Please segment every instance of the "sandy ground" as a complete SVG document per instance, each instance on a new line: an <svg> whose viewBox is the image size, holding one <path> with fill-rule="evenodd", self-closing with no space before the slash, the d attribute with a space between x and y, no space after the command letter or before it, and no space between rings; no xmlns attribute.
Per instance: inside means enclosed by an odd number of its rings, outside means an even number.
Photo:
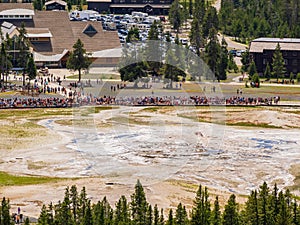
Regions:
<svg viewBox="0 0 300 225"><path fill-rule="evenodd" d="M88 195L93 202L101 199L106 195L113 205L124 193L128 198L133 191L135 182L138 177L144 185L149 202L165 209L176 206L180 201L190 208L195 194L196 187L200 184L208 186L211 193L224 196L221 200L224 204L228 197L232 193L242 196L260 185L264 179L270 184L278 183L281 188L292 186L295 174L289 173L290 166L300 164L299 141L300 111L292 108L255 108L246 110L241 107L225 110L220 109L212 111L208 108L175 107L171 108L149 109L125 107L122 107L88 116L76 111L72 117L58 117L40 120L36 123L44 127L45 137L27 141L26 147L17 146L7 151L1 150L1 157L0 170L16 174L74 178L47 184L9 187L0 188L1 195L10 198L13 211L19 206L26 215L37 217L42 204L55 203L63 198L65 187L75 184L80 188L86 186ZM222 119L230 123L247 122L255 124L266 124L279 127L279 129L259 127L233 127L195 121L190 115L197 115L202 120L208 120L212 118ZM6 121L0 120L3 126L7 125ZM238 201L245 202L241 196Z"/></svg>

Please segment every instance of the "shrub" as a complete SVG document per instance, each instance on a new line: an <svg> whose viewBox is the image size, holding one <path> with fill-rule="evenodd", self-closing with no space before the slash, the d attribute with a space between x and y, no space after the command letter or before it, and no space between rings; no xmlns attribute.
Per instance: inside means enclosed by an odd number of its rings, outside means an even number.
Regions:
<svg viewBox="0 0 300 225"><path fill-rule="evenodd" d="M300 82L300 73L298 73L297 76L297 82Z"/></svg>

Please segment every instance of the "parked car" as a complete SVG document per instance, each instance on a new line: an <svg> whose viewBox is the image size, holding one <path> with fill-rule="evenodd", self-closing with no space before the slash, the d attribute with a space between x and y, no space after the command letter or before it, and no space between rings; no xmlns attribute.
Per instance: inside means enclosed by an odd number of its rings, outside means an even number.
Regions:
<svg viewBox="0 0 300 225"><path fill-rule="evenodd" d="M229 54L233 54L231 55L236 56L237 52L237 50L235 49L233 49L229 51Z"/></svg>
<svg viewBox="0 0 300 225"><path fill-rule="evenodd" d="M237 50L236 53L237 58L238 57L242 57L242 54L246 51L244 50Z"/></svg>

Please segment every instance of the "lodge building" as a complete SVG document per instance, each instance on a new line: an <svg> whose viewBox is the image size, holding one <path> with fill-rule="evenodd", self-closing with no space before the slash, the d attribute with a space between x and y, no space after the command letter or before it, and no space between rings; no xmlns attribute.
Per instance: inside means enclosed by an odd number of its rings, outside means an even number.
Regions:
<svg viewBox="0 0 300 225"><path fill-rule="evenodd" d="M294 38L258 38L251 42L249 51L251 59L255 62L256 68L258 73L262 75L266 69L268 63L272 71L272 60L277 44L279 43L281 49L282 55L284 59L286 72L286 76L289 77L290 73L296 74L300 72L300 39Z"/></svg>
<svg viewBox="0 0 300 225"><path fill-rule="evenodd" d="M110 49L120 48L121 47L118 35L116 31L104 31L101 24L96 21L70 21L69 16L67 11L39 11L33 10L32 4L20 3L0 3L0 25L3 33L8 33L12 40L14 35L18 35L18 27L20 27L22 22L24 23L27 33L26 35L30 42L30 50L33 55L35 63L39 67L45 66L50 67L65 67L69 52L73 50L73 46L78 38L82 41L87 52L94 56L101 55L102 65L107 61L110 66L112 61L110 57L106 58L101 52ZM96 58L92 58L92 60L96 60Z"/></svg>
<svg viewBox="0 0 300 225"><path fill-rule="evenodd" d="M99 12L100 13L107 12L115 14L130 14L134 11L137 11L147 13L150 15L168 15L169 10L173 1L174 0L87 0L88 8L90 10L94 10Z"/></svg>

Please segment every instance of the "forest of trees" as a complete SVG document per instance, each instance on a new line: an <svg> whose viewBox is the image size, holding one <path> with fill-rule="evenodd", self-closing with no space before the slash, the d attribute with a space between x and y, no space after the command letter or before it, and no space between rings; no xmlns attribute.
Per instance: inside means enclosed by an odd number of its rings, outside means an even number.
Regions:
<svg viewBox="0 0 300 225"><path fill-rule="evenodd" d="M222 0L221 5L221 9L219 13L220 28L223 33L234 37L243 42L247 42L259 37L277 37L284 38L282 37L299 38L300 36L300 0Z"/></svg>
<svg viewBox="0 0 300 225"><path fill-rule="evenodd" d="M276 183L271 190L265 182L258 189L253 191L248 195L246 203L242 205L238 203L234 194L231 195L225 204L221 206L219 200L219 196L211 199L207 188L200 185L196 193L192 208L189 211L183 204L179 202L176 208L166 209L161 209L156 205L152 205L147 201L143 186L138 179L133 193L128 201L125 196L121 196L114 206L111 206L106 197L96 203L92 203L87 194L84 187L79 193L76 186L66 189L64 199L56 204L51 203L47 206L43 204L38 221L38 225L300 225L300 207L296 201L296 197L291 194L289 190L284 191L277 189ZM9 201L3 198L0 213L0 225L7 225L11 224Z"/></svg>

